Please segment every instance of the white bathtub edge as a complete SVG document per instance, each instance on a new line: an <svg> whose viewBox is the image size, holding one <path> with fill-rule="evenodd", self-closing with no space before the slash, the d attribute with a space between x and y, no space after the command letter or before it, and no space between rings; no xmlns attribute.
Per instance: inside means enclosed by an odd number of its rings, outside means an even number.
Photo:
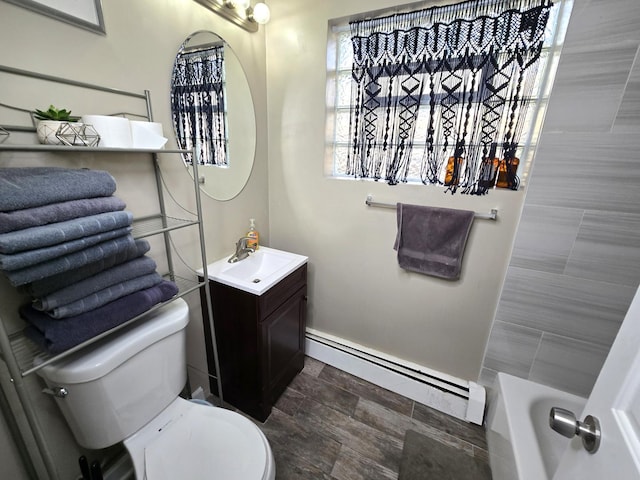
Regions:
<svg viewBox="0 0 640 480"><path fill-rule="evenodd" d="M586 403L586 399L543 385L500 372L496 377L492 391L487 416L487 440L493 480L543 480L548 478L546 463L550 462L549 458L545 460L537 438L536 429L531 418L531 413L538 402L578 410ZM538 415L538 431L548 436L545 441L558 445L553 452L561 456L564 444L568 444L569 440L559 436L548 427L547 418ZM550 450L547 442L545 449Z"/></svg>

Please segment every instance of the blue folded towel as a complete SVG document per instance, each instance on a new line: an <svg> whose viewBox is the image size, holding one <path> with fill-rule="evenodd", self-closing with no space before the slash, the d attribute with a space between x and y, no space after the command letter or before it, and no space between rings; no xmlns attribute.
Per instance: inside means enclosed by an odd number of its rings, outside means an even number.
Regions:
<svg viewBox="0 0 640 480"><path fill-rule="evenodd" d="M46 313L53 318L62 319L78 315L95 309L132 293L152 287L163 281L162 277L158 273L154 272L149 274L144 275L112 285L104 289L91 294L74 302L57 307L47 311Z"/></svg>
<svg viewBox="0 0 640 480"><path fill-rule="evenodd" d="M94 245L82 250L75 252L27 267L22 269L11 271L4 271L5 275L13 286L18 286L78 268L130 249L135 245L133 237L129 234Z"/></svg>
<svg viewBox="0 0 640 480"><path fill-rule="evenodd" d="M131 227L124 227L73 240L59 244L42 248L20 252L15 254L0 254L0 270L7 271L12 271L21 269L77 252L107 240L123 236L131 232Z"/></svg>
<svg viewBox="0 0 640 480"><path fill-rule="evenodd" d="M69 304L112 286L145 275L156 272L156 262L151 258L143 256L102 271L94 275L55 291L50 294L34 299L33 304L34 308L41 311L47 311L52 310L60 306Z"/></svg>
<svg viewBox="0 0 640 480"><path fill-rule="evenodd" d="M29 283L21 286L21 291L34 297L42 297L73 284L77 284L83 280L88 278L112 267L118 265L146 254L150 249L150 245L145 239L139 239L133 242L129 236L125 241L119 241L119 245L115 248L113 252L98 260L61 273L49 275L37 280L33 280Z"/></svg>
<svg viewBox="0 0 640 480"><path fill-rule="evenodd" d="M56 167L33 167L29 168L0 168L0 211L10 211L17 210L77 199L111 196L116 191L116 183L114 179L108 172L88 169L72 169Z"/></svg>
<svg viewBox="0 0 640 480"><path fill-rule="evenodd" d="M102 233L131 225L133 218L132 213L127 211L119 211L115 212L108 212L46 225L0 234L0 254L13 254L25 251L61 244L69 241Z"/></svg>
<svg viewBox="0 0 640 480"><path fill-rule="evenodd" d="M37 311L29 305L20 308L20 316L31 325L25 329L25 334L43 349L52 354L58 354L122 324L147 311L155 305L169 300L178 293L178 288L173 282L164 281L150 288L133 293L91 311L62 320L54 319L42 312Z"/></svg>
<svg viewBox="0 0 640 480"><path fill-rule="evenodd" d="M124 210L126 206L125 202L114 196L104 197L88 198L50 204L37 207L23 209L6 212L0 212L0 233L5 233L29 228L37 226L66 221L76 218L100 214L101 213Z"/></svg>

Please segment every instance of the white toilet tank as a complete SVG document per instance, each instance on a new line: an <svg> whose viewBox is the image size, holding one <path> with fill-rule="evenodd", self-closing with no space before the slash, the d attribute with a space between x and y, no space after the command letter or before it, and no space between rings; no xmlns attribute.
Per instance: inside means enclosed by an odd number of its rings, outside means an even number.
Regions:
<svg viewBox="0 0 640 480"><path fill-rule="evenodd" d="M90 449L99 449L118 443L131 435L146 424L178 397L186 382L186 361L185 328L188 322L188 306L184 300L178 299L152 313L143 320L59 361L41 368L38 372L50 388L63 387L68 391L67 397L55 399L79 444Z"/></svg>

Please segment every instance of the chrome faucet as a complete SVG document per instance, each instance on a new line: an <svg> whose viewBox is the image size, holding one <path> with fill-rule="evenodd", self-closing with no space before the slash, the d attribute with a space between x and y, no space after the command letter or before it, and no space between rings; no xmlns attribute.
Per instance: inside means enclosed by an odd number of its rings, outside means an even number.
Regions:
<svg viewBox="0 0 640 480"><path fill-rule="evenodd" d="M252 238L248 237L241 237L236 243L236 252L228 260L229 263L234 263L242 260L248 257L250 253L255 253L255 248L247 246L247 242L253 240Z"/></svg>

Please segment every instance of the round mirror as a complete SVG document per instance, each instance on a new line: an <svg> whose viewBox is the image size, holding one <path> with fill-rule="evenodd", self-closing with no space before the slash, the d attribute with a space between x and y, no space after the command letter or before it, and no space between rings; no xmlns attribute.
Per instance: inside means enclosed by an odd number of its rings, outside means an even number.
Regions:
<svg viewBox="0 0 640 480"><path fill-rule="evenodd" d="M201 188L207 194L217 200L230 200L241 192L249 178L254 160L256 140L255 114L250 89L243 69L236 55L222 38L212 32L198 31L187 38L178 51L173 67L171 90L171 108L174 130L179 148L191 150L195 153L183 154L183 160L193 176L192 162L197 162Z"/></svg>

